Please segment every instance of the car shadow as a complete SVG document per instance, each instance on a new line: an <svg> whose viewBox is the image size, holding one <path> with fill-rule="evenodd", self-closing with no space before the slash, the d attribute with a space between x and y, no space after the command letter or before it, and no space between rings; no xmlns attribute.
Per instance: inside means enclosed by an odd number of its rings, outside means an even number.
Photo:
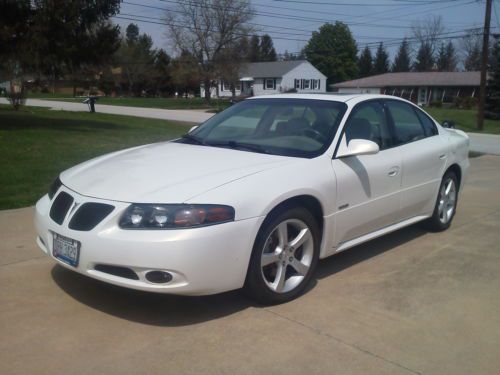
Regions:
<svg viewBox="0 0 500 375"><path fill-rule="evenodd" d="M115 286L75 273L59 265L55 265L52 270L51 275L56 284L70 296L79 302L99 311L127 320L144 324L159 326L185 326L222 318L239 312L251 307L262 308L247 298L239 290L210 296L194 297L180 296L142 292ZM351 266L362 262L393 249L428 232L417 226L411 226L361 245L323 260L319 264L315 276L306 292L314 288L319 280L339 272Z"/></svg>

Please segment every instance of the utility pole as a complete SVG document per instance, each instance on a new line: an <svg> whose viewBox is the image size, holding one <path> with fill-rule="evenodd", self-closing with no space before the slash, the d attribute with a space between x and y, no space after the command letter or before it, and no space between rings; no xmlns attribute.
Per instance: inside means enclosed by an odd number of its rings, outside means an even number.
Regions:
<svg viewBox="0 0 500 375"><path fill-rule="evenodd" d="M492 4L492 0L486 0L486 7L484 25L483 37L482 56L480 84L480 91L478 107L478 111L477 128L482 131L484 127L484 114L486 94L486 80L488 60L489 51L488 44L489 46L490 26Z"/></svg>

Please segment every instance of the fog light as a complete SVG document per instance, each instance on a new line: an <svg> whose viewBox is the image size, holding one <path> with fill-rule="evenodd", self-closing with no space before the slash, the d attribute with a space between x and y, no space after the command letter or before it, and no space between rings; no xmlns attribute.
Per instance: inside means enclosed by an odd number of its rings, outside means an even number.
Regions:
<svg viewBox="0 0 500 375"><path fill-rule="evenodd" d="M171 281L173 277L170 273L163 271L150 271L146 273L145 277L149 282L159 284L167 283Z"/></svg>

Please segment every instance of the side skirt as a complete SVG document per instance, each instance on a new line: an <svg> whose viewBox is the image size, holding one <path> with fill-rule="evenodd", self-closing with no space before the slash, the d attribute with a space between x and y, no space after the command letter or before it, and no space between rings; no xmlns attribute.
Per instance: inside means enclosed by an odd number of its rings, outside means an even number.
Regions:
<svg viewBox="0 0 500 375"><path fill-rule="evenodd" d="M411 218L389 226L382 228L378 230L348 241L342 243L335 249L335 253L337 253L358 245L365 242L400 229L426 219L429 217L427 216L417 216Z"/></svg>

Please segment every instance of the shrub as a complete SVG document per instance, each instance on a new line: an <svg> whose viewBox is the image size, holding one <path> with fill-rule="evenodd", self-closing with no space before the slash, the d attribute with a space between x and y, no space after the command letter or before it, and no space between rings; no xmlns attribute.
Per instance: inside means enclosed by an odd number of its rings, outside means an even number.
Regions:
<svg viewBox="0 0 500 375"><path fill-rule="evenodd" d="M454 102L453 107L461 109L471 109L477 106L477 100L475 97L467 96L465 97L459 97L455 98Z"/></svg>
<svg viewBox="0 0 500 375"><path fill-rule="evenodd" d="M440 101L431 101L429 104L430 107L441 108L442 106L442 102Z"/></svg>

